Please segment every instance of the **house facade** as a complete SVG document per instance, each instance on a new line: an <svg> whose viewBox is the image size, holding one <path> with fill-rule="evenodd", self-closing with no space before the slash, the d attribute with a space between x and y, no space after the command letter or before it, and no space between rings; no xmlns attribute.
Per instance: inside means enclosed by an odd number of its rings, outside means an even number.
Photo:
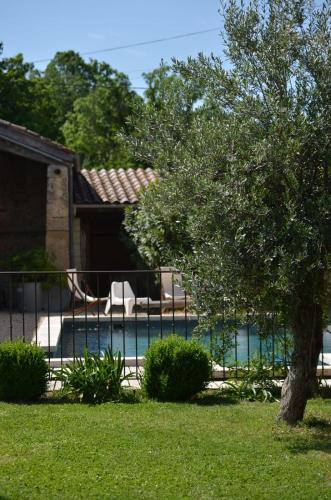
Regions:
<svg viewBox="0 0 331 500"><path fill-rule="evenodd" d="M63 270L72 267L82 270L96 270L100 271L128 269L135 269L136 265L131 244L123 228L125 207L136 204L139 190L155 180L156 176L152 169L81 170L78 156L71 150L22 127L0 120L0 264L20 251L43 248L54 257L57 268Z"/></svg>
<svg viewBox="0 0 331 500"><path fill-rule="evenodd" d="M74 169L79 167L77 155L63 146L38 135L22 127L0 120L0 261L3 262L11 256L20 251L36 248L44 248L55 257L56 264L59 269L65 269L73 263L73 175Z"/></svg>

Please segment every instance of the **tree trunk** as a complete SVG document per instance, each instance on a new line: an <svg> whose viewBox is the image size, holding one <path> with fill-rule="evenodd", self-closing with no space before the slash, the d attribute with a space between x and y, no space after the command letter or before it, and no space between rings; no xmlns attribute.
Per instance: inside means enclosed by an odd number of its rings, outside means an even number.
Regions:
<svg viewBox="0 0 331 500"><path fill-rule="evenodd" d="M318 383L316 372L319 356L322 348L323 336L323 320L322 307L306 296L299 301L293 323L292 327L294 339L294 350L292 356L290 369L282 387L280 409L278 416L278 420L283 420L290 425L294 425L303 418L307 401L318 389Z"/></svg>

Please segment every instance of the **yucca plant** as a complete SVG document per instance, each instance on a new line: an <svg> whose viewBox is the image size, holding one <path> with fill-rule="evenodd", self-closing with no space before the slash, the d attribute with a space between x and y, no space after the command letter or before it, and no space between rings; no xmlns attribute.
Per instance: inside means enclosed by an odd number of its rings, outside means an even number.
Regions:
<svg viewBox="0 0 331 500"><path fill-rule="evenodd" d="M124 375L124 359L119 351L115 356L109 346L105 352L103 358L99 355L89 353L87 349L84 350L83 358L77 358L66 366L62 366L60 370L54 370L53 374L55 379L63 383L63 392L78 398L85 403L99 403L109 401L117 401L121 399L123 389L122 382L132 377L131 373Z"/></svg>
<svg viewBox="0 0 331 500"><path fill-rule="evenodd" d="M255 384L248 379L244 379L236 382L231 382L229 381L224 384L226 393L232 397L238 399L243 400L256 401L256 400L264 402L271 401L278 401L277 400L270 391Z"/></svg>
<svg viewBox="0 0 331 500"><path fill-rule="evenodd" d="M256 390L253 385L246 380L234 382L227 381L223 386L226 394L236 399L254 401L256 400Z"/></svg>
<svg viewBox="0 0 331 500"><path fill-rule="evenodd" d="M275 379L281 375L286 376L283 365L275 364L271 365L269 361L266 357L262 356L263 357L252 357L249 364L238 365L230 369L229 374L230 378L234 377L238 380L234 382L226 382L229 388L227 391L232 395L241 399L269 401L279 401L276 397L280 393L280 389Z"/></svg>

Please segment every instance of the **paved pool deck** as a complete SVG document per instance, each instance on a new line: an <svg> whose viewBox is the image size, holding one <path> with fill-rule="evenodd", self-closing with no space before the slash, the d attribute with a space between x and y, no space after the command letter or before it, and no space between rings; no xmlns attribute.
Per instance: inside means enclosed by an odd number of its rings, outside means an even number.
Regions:
<svg viewBox="0 0 331 500"><path fill-rule="evenodd" d="M0 311L0 342L13 339L13 340L17 340L23 337L29 342L33 339L36 329L37 324L37 328L41 319L40 315L35 316L34 314L30 313L26 313L23 315L22 313L14 312L11 314L7 311Z"/></svg>
<svg viewBox="0 0 331 500"><path fill-rule="evenodd" d="M92 320L96 321L99 317L100 321L109 321L110 316L105 316L101 310L98 317L97 311L93 314L87 314L73 315L72 311L65 312L61 315L58 313L50 313L49 315L43 311L35 313L0 311L0 342L12 339L14 340L24 338L29 342L37 339L37 343L43 347L51 345L51 351L55 350L61 331L63 321L72 319L73 318L78 321L88 320ZM140 312L128 316L124 316L124 320L141 319L147 318L146 312ZM123 313L115 311L111 317L115 320L123 320ZM186 318L182 311L175 311L174 318ZM163 313L162 317L166 319L172 319L173 313ZM151 320L160 318L158 314L150 314ZM187 314L187 319L195 319L196 315Z"/></svg>
<svg viewBox="0 0 331 500"><path fill-rule="evenodd" d="M212 380L207 384L206 389L216 390L220 390L224 386L226 386L226 381L222 380ZM133 379L127 380L123 383L123 387L128 387L134 390L140 389L140 381L136 378L131 378ZM53 393L51 392L57 391L61 389L61 382L55 381L50 381L48 384L48 392ZM331 388L331 379L326 379L322 381L322 386ZM281 387L283 383L283 380L276 380L275 382ZM135 375L135 369L132 373ZM142 376L143 371L141 371Z"/></svg>

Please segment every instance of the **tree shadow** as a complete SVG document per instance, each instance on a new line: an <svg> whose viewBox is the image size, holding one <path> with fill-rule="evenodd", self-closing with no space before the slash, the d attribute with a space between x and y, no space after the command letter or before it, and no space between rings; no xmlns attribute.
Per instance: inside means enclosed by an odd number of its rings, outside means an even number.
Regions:
<svg viewBox="0 0 331 500"><path fill-rule="evenodd" d="M319 390L319 394L322 399L330 399L331 397L331 387L329 386L321 386Z"/></svg>
<svg viewBox="0 0 331 500"><path fill-rule="evenodd" d="M33 406L50 405L55 404L53 405L64 404L76 404L80 401L74 399L67 396L53 395L46 394L42 396L36 400L23 400L17 399L3 400L4 403L11 405ZM0 499L1 500L1 495Z"/></svg>
<svg viewBox="0 0 331 500"><path fill-rule="evenodd" d="M308 428L317 429L321 431L328 432L329 432L331 438L331 421L326 419L315 417L309 417L306 421L305 423Z"/></svg>
<svg viewBox="0 0 331 500"><path fill-rule="evenodd" d="M310 451L317 451L329 454L331 454L331 421L327 419L315 417L308 417L302 424L295 428L293 428L291 432L284 436L287 442L287 449L294 454L304 454Z"/></svg>
<svg viewBox="0 0 331 500"><path fill-rule="evenodd" d="M198 395L194 398L190 400L190 404L193 404L201 406L205 406L226 405L231 405L238 404L238 399L230 396L230 395L221 394L220 392L205 392Z"/></svg>

